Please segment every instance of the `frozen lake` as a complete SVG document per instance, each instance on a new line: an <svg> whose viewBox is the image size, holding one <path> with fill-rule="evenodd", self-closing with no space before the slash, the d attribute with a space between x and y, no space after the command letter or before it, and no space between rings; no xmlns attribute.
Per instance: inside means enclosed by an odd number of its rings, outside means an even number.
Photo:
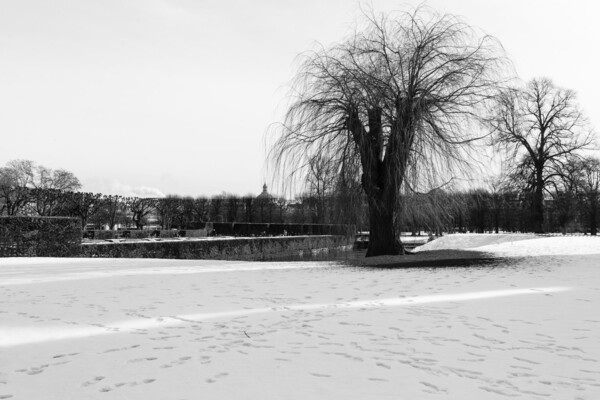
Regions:
<svg viewBox="0 0 600 400"><path fill-rule="evenodd" d="M252 399L363 399L367 398L414 399L485 399L514 398L600 399L600 254L515 258L497 263L471 267L390 269L350 267L338 262L277 262L269 263L212 261L76 259L0 259L0 399Z"/></svg>

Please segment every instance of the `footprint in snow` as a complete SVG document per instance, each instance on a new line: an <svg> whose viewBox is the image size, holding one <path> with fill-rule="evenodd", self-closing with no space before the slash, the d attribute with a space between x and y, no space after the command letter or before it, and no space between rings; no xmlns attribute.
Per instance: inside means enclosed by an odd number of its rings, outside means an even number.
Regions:
<svg viewBox="0 0 600 400"><path fill-rule="evenodd" d="M157 357L148 357L144 358L139 358L126 361L129 363L134 363L146 361L152 361L157 360Z"/></svg>
<svg viewBox="0 0 600 400"><path fill-rule="evenodd" d="M325 374L316 373L312 373L310 374L316 377L327 378L331 377L331 375Z"/></svg>
<svg viewBox="0 0 600 400"><path fill-rule="evenodd" d="M225 377L229 375L228 373L219 373L212 378L206 379L206 382L209 383L214 383L220 378L221 378Z"/></svg>
<svg viewBox="0 0 600 400"><path fill-rule="evenodd" d="M91 380L87 381L82 384L82 386L86 387L97 383L105 379L105 377L103 376L96 376Z"/></svg>

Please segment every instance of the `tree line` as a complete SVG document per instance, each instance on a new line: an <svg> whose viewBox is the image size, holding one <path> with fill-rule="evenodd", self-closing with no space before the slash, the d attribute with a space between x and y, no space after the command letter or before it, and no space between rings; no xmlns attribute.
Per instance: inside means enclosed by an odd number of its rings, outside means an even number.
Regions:
<svg viewBox="0 0 600 400"><path fill-rule="evenodd" d="M111 230L117 227L133 227L141 229L151 223L158 225L165 229L196 229L208 221L219 222L276 223L332 223L340 221L341 212L333 212L335 205L328 191L326 200L322 191L298 196L293 200L268 195L264 196L224 194L213 196L188 197L171 195L161 198L143 198L132 196L109 195L80 191L81 183L75 175L63 169L54 170L38 165L28 160L12 160L0 169L0 215L59 216L80 217L84 229L89 226L106 227Z"/></svg>
<svg viewBox="0 0 600 400"><path fill-rule="evenodd" d="M534 192L519 190L509 183L500 186L460 191L448 191L438 190L425 194L412 194L404 198L406 206L399 223L402 231L415 233L423 231L439 234L443 232L482 233L517 232L536 232L539 228L539 221L531 211L537 199ZM542 231L549 233L580 233L597 235L598 229L600 166L597 159L586 160L591 163L594 171L593 176L587 175L584 169L580 169L576 180L563 182L552 190L547 191L542 202L543 222Z"/></svg>
<svg viewBox="0 0 600 400"><path fill-rule="evenodd" d="M344 177L323 168L327 163L314 161L306 192L292 200L270 196L264 196L223 194L210 197L185 197L173 195L162 198L144 198L84 192L78 191L82 185L73 174L62 169L54 170L23 160L15 160L0 169L0 215L67 216L81 218L83 228L94 226L98 228L134 227L139 230L151 223L166 229L198 229L207 221L226 222L340 224L353 224L360 230L369 230L368 201L356 188L352 188ZM445 232L534 232L538 224L531 212L536 196L521 174L512 172L501 179L493 180L483 188L464 190L450 190L436 189L426 193L406 193L399 196L405 205L398 221L400 232L417 234L427 232L439 234ZM548 179L543 199L544 232L582 232L597 235L600 194L600 161L594 158L571 157L566 160L560 173Z"/></svg>
<svg viewBox="0 0 600 400"><path fill-rule="evenodd" d="M534 187L519 173L512 172L500 177L490 178L484 186L471 189L449 189L437 188L425 193L407 191L398 195L403 207L397 218L398 234L417 234L425 232L439 234L446 232L471 232L475 233L494 232L541 232L558 233L577 232L597 235L600 203L600 160L594 157L570 156L564 161L559 173L549 174L544 188L541 206L534 203L538 201ZM326 222L355 224L359 230L371 231L367 197L359 191L344 189L342 178L333 176L326 178L321 175L320 191L311 191L310 201L318 203ZM536 207L542 207L542 224L540 228L539 216L531 212ZM314 182L319 179L312 175L308 180Z"/></svg>

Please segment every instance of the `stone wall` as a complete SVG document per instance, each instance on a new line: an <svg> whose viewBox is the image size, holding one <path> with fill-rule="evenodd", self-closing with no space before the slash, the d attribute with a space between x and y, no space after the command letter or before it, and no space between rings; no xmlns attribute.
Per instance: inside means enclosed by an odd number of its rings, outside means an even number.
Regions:
<svg viewBox="0 0 600 400"><path fill-rule="evenodd" d="M332 249L353 244L353 237L347 236L321 235L323 236L294 236L243 238L218 238L189 240L135 241L111 243L84 243L82 247L82 257L144 258L195 259L244 260L265 260L276 257L296 256L302 252L327 248Z"/></svg>

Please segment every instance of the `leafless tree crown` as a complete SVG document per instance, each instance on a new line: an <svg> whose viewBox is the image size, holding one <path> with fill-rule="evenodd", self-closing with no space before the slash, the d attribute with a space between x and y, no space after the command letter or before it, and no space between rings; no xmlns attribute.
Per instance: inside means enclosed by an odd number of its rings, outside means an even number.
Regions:
<svg viewBox="0 0 600 400"><path fill-rule="evenodd" d="M355 169L357 175L362 174L363 189L367 192L381 190L371 175L379 168L386 181L399 188L410 175L412 184L446 176L446 171L465 162L464 147L478 137L481 112L499 84L499 72L507 65L501 46L493 37L479 34L455 16L437 14L423 6L411 12L402 12L386 15L364 14L363 27L358 27L353 35L343 42L305 54L293 86L292 103L283 123L277 131L279 136L270 156L280 177L286 179L304 175L312 158L327 159L338 171Z"/></svg>
<svg viewBox="0 0 600 400"><path fill-rule="evenodd" d="M506 89L499 95L490 120L493 143L503 150L507 151L509 159L516 159L513 172L526 187L532 190L534 186L547 187L568 172L568 162L570 158L580 156L582 151L592 148L594 144L594 134L576 101L575 91L558 87L548 78L532 79L523 87Z"/></svg>

